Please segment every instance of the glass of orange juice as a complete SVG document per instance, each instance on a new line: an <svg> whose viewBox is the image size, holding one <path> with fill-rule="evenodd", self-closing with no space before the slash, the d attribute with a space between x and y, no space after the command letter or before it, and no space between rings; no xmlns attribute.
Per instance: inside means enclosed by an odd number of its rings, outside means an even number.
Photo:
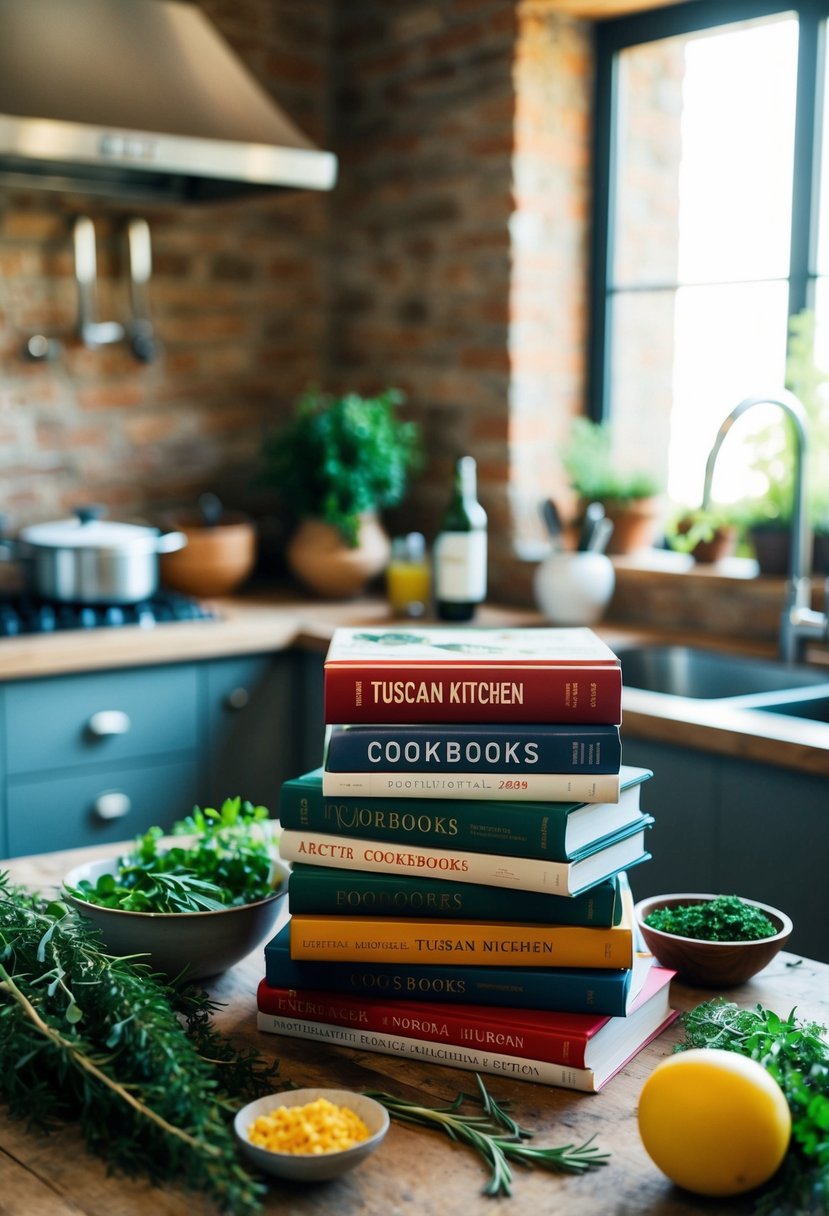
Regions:
<svg viewBox="0 0 829 1216"><path fill-rule="evenodd" d="M422 617L427 612L431 593L431 573L424 536L418 532L413 532L393 539L390 561L386 571L386 582L387 596L394 615L412 618Z"/></svg>

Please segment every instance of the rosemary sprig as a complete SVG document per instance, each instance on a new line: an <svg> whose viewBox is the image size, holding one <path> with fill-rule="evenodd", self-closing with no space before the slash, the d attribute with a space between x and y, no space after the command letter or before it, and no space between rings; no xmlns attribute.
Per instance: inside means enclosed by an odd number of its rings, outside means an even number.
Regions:
<svg viewBox="0 0 829 1216"><path fill-rule="evenodd" d="M489 1093L479 1075L475 1074L477 1095L468 1095L460 1092L450 1106L428 1107L383 1092L369 1091L367 1095L384 1105L392 1117L400 1122L442 1131L452 1140L469 1145L490 1168L490 1178L482 1193L491 1196L510 1196L513 1178L510 1161L530 1167L535 1166L554 1172L579 1174L606 1165L610 1154L600 1152L592 1143L593 1137L579 1146L535 1147L524 1143L534 1135L532 1131L521 1126ZM483 1113L468 1113L461 1110L464 1101L477 1101Z"/></svg>
<svg viewBox="0 0 829 1216"><path fill-rule="evenodd" d="M253 1052L239 1053L210 1025L211 1002L203 991L168 986L144 964L105 955L94 931L74 911L9 885L8 875L0 874L0 1092L13 1114L45 1129L60 1119L77 1118L89 1147L107 1160L109 1166L130 1173L148 1173L153 1182L177 1181L189 1189L209 1192L221 1210L251 1216L260 1211L263 1188L239 1166L228 1116L244 1100L274 1088L274 1072Z"/></svg>

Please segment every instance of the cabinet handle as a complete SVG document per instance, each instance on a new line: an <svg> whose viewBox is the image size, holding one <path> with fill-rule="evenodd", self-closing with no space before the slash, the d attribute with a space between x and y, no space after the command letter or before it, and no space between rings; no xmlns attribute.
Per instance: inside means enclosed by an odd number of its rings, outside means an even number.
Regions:
<svg viewBox="0 0 829 1216"><path fill-rule="evenodd" d="M93 813L103 820L113 820L125 817L131 811L131 801L128 795L119 791L107 791L100 794L93 804Z"/></svg>
<svg viewBox="0 0 829 1216"><path fill-rule="evenodd" d="M103 737L127 734L131 728L131 722L129 716L121 710L103 710L95 713L89 718L87 726L90 733L98 737Z"/></svg>
<svg viewBox="0 0 829 1216"><path fill-rule="evenodd" d="M250 697L247 689L240 685L228 693L225 699L225 708L232 710L240 710L244 708L248 705Z"/></svg>

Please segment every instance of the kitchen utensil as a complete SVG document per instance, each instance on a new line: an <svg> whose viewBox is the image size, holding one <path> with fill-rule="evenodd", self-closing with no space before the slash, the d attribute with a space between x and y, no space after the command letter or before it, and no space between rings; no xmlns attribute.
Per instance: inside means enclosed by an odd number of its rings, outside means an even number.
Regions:
<svg viewBox="0 0 829 1216"><path fill-rule="evenodd" d="M102 518L103 509L95 505L78 509L74 517L22 528L13 547L14 556L21 562L29 590L45 599L84 604L128 604L151 598L158 587L158 555L182 548L188 540L180 531L160 534L158 529L141 525L109 521Z"/></svg>
<svg viewBox="0 0 829 1216"><path fill-rule="evenodd" d="M208 491L200 494L197 501L202 520L205 527L210 528L216 527L222 521L223 511L222 502L216 494Z"/></svg>
<svg viewBox="0 0 829 1216"><path fill-rule="evenodd" d="M120 341L124 336L124 328L117 322L106 322L97 320L97 271L95 230L91 218L81 216L76 219L73 231L74 243L75 273L78 296L78 333L83 343L91 350Z"/></svg>
<svg viewBox="0 0 829 1216"><path fill-rule="evenodd" d="M375 1151L387 1133L390 1121L387 1109L373 1099L353 1091L322 1088L304 1088L270 1094L245 1105L234 1117L234 1128L242 1153L252 1165L269 1174L299 1181L321 1181L334 1178L353 1168ZM349 1108L363 1121L370 1133L369 1138L349 1148L318 1154L273 1152L251 1143L248 1130L258 1117L267 1115L280 1107L305 1106L323 1097L335 1105Z"/></svg>
<svg viewBox="0 0 829 1216"><path fill-rule="evenodd" d="M130 294L131 314L126 327L126 334L134 357L143 362L152 362L158 354L158 347L150 314L148 299L148 286L152 271L151 241L149 227L145 219L135 218L130 220L127 229L127 245L130 282Z"/></svg>
<svg viewBox="0 0 829 1216"><path fill-rule="evenodd" d="M612 520L604 516L597 521L587 541L586 551L604 554L614 530L614 524Z"/></svg>
<svg viewBox="0 0 829 1216"><path fill-rule="evenodd" d="M559 511L555 503L551 498L543 499L540 505L540 510L549 538L554 549L559 550L562 546L563 527Z"/></svg>
<svg viewBox="0 0 829 1216"><path fill-rule="evenodd" d="M593 548L592 541L595 531L601 520L605 519L605 508L601 502L595 501L588 504L585 510L577 546L578 551L587 551Z"/></svg>

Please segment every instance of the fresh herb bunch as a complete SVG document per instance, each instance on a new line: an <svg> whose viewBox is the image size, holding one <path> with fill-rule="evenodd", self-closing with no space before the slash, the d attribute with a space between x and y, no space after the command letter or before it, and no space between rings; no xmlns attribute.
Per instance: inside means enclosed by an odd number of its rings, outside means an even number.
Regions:
<svg viewBox="0 0 829 1216"><path fill-rule="evenodd" d="M144 964L105 955L95 933L74 910L10 885L7 874L0 874L0 1092L12 1114L44 1129L63 1119L78 1119L88 1146L113 1168L129 1174L147 1173L154 1183L176 1181L188 1189L209 1192L221 1210L240 1216L252 1216L260 1210L263 1188L239 1166L229 1118L243 1102L273 1089L276 1069L252 1052L239 1053L211 1026L209 997L197 989L168 987Z"/></svg>
<svg viewBox="0 0 829 1216"><path fill-rule="evenodd" d="M718 896L705 902L656 909L645 918L645 923L650 927L660 931L689 938L720 942L730 942L756 940L774 936L777 931L774 925L762 911L735 896Z"/></svg>
<svg viewBox="0 0 829 1216"><path fill-rule="evenodd" d="M763 1192L756 1209L758 1214L806 1213L829 1212L829 1044L824 1027L812 1022L796 1020L794 1009L785 1019L758 1004L753 1010L744 1009L716 997L683 1015L685 1037L676 1050L705 1047L731 1050L759 1061L782 1088L792 1114L792 1138L787 1155L770 1189Z"/></svg>
<svg viewBox="0 0 829 1216"><path fill-rule="evenodd" d="M161 844L164 829L154 826L136 839L132 852L118 859L117 873L101 875L93 885L87 878L68 890L76 897L97 905L128 911L166 913L212 910L247 904L274 894L271 839L265 827L268 809L237 798L225 800L220 810L195 808L190 816L174 825L172 834L188 838L186 842L168 847Z"/></svg>
<svg viewBox="0 0 829 1216"><path fill-rule="evenodd" d="M317 517L339 529L348 547L357 547L359 536L359 516L363 513L397 505L405 496L409 475L424 463L420 427L413 421L400 421L395 412L405 399L399 389L389 388L375 396L366 398L352 391L336 397L312 388L299 399L294 416L287 425L265 442L265 479L279 489L299 517Z"/></svg>
<svg viewBox="0 0 829 1216"><path fill-rule="evenodd" d="M469 1095L459 1092L451 1106L427 1107L383 1092L369 1091L367 1095L385 1106L391 1116L401 1122L444 1132L451 1140L469 1145L490 1168L490 1179L483 1193L489 1196L511 1196L512 1172L510 1166L511 1160L530 1167L535 1165L553 1172L583 1173L606 1164L610 1156L592 1146L592 1138L580 1146L534 1147L525 1142L534 1135L531 1131L519 1125L489 1093L479 1075L475 1074L477 1095ZM464 1101L477 1102L483 1113L469 1113L461 1111Z"/></svg>

